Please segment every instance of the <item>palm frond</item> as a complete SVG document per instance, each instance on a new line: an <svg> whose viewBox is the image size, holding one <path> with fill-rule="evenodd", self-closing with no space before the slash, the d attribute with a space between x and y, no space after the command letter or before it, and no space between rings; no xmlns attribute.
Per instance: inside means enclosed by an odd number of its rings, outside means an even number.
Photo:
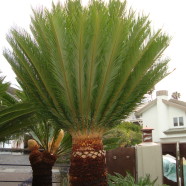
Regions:
<svg viewBox="0 0 186 186"><path fill-rule="evenodd" d="M37 141L41 148L42 148L47 151L48 151L49 143L51 143L51 150L58 135L59 129L60 129L58 125L53 125L55 124L50 121L45 121L43 120L36 124L28 127L28 132L33 138L33 139ZM58 156L68 156L68 159L71 151L72 141L70 134L66 133L56 153L54 153Z"/></svg>
<svg viewBox="0 0 186 186"><path fill-rule="evenodd" d="M0 135L1 137L12 134L19 130L24 128L32 124L32 123L26 121L35 114L37 110L36 109L32 104L26 103L19 103L4 109L0 111Z"/></svg>
<svg viewBox="0 0 186 186"><path fill-rule="evenodd" d="M7 38L13 50L4 50L4 55L12 67L23 90L29 101L40 107L40 116L43 115L46 120L54 120L62 128L67 130L72 133L98 131L104 131L105 128L109 128L128 115L142 99L144 94L163 78L168 75L167 64L168 60L163 60L163 53L169 44L170 38L160 30L154 32L151 28L150 22L147 16L138 16L133 10L127 10L126 1L122 2L115 0L105 3L102 1L91 1L88 6L83 7L79 0L68 0L64 6L59 4L53 6L52 10L43 9L38 11L33 10L32 22L30 27L32 34L20 29L12 29Z"/></svg>

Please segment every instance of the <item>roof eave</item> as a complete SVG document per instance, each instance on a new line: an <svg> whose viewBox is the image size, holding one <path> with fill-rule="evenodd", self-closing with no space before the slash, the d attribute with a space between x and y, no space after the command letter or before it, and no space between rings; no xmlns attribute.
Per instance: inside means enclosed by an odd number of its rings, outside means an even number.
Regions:
<svg viewBox="0 0 186 186"><path fill-rule="evenodd" d="M158 99L156 99L152 101L148 103L148 104L137 111L135 113L136 116L139 116L144 112L150 108L154 105L156 104L157 100Z"/></svg>

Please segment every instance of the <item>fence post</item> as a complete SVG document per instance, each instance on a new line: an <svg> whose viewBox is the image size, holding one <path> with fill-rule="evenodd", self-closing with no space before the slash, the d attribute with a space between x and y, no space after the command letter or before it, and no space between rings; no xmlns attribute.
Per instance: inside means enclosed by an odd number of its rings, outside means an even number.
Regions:
<svg viewBox="0 0 186 186"><path fill-rule="evenodd" d="M163 176L162 163L162 155L161 146L162 145L150 142L149 142L147 143L141 143L140 145L136 146L136 155L138 180L140 177L144 177L149 174L151 179L151 180L155 180L157 177L156 185L162 185L163 183L162 174Z"/></svg>

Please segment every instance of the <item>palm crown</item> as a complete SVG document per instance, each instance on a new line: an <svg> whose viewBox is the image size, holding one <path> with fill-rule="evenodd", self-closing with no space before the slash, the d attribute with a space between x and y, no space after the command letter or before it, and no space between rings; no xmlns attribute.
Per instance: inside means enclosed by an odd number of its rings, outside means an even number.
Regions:
<svg viewBox="0 0 186 186"><path fill-rule="evenodd" d="M74 134L80 131L87 133L94 130L101 133L106 129L112 127L120 120L126 117L142 99L144 94L154 86L159 81L167 75L167 65L168 59L162 59L162 54L169 43L169 37L160 31L153 32L150 27L150 23L147 16L138 16L132 11L126 11L126 2L122 3L116 0L110 1L107 5L101 1L91 1L88 7L83 7L79 0L72 1L70 0L64 6L59 4L53 6L51 11L46 9L37 11L33 11L34 15L30 26L31 34L21 29L12 29L7 39L13 50L4 50L4 55L12 67L22 88L29 99L26 102L18 104L0 114L6 118L0 121L1 125L14 121L17 117L29 116L31 114L36 113L44 118L55 120L62 128L67 130ZM10 114L13 109L13 114Z"/></svg>

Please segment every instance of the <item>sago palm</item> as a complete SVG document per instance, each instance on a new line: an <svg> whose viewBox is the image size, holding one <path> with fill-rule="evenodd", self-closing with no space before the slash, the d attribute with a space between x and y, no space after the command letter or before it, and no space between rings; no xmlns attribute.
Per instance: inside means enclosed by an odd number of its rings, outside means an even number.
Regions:
<svg viewBox="0 0 186 186"><path fill-rule="evenodd" d="M36 114L43 118L53 120L63 129L67 130L72 136L72 150L70 171L69 172L70 184L74 186L102 186L107 185L105 165L105 151L103 150L102 137L103 133L126 117L142 99L144 94L153 87L159 81L167 75L167 65L168 59L163 59L162 54L169 44L169 37L160 30L156 31L152 31L148 17L136 15L132 10L127 11L126 6L126 2L121 3L120 1L112 0L107 4L101 1L90 1L88 6L83 7L79 0L70 0L64 5L53 5L52 10L42 9L32 12L34 13L30 27L31 34L21 29L12 29L7 39L13 50L4 50L4 55L12 67L23 90L29 98L26 102L18 104L0 113L0 129L8 125L10 129L14 127L13 123L18 119Z"/></svg>
<svg viewBox="0 0 186 186"><path fill-rule="evenodd" d="M10 105L14 104L16 101L15 97L11 94L10 95L9 90L11 90L10 83L6 82L4 82L5 77L1 76L0 77L0 110L1 110L5 108Z"/></svg>
<svg viewBox="0 0 186 186"><path fill-rule="evenodd" d="M3 112L5 111L2 111L10 106L15 105L18 101L14 94L12 94L13 90L11 89L16 90L10 86L10 83L6 82L4 82L5 77L0 76L0 111ZM6 126L2 125L0 125L1 129L0 134L0 141L4 141L9 140L13 133L12 132L12 128L8 128L9 124L6 124ZM18 134L19 126L18 126L13 130L16 135ZM2 119L3 120L4 120L3 116ZM12 123L13 125L13 122Z"/></svg>
<svg viewBox="0 0 186 186"><path fill-rule="evenodd" d="M48 121L44 119L39 117L39 116L35 114L25 119L20 120L22 121L17 120L16 123L14 121L14 128L13 132L5 129L0 132L0 141L4 141L6 139L15 139L19 137L23 137L23 134L27 135L28 134L33 138L28 140L28 145L31 152L29 156L30 163L33 171L32 185L39 185L52 186L52 168L58 157L60 157L66 160L69 160L69 156L71 151L72 143L71 136L67 132L64 136L64 131L59 128L60 127L53 122L55 121L48 120ZM29 98L25 95L23 91L16 91L14 95L8 94L7 91L9 87L8 83L4 84L0 81L0 89L1 93L0 95L1 103L1 111L8 107L16 105L22 102L28 101ZM24 122L28 123L24 125L24 128L19 129L19 124ZM42 151L39 151L38 147L42 149Z"/></svg>
<svg viewBox="0 0 186 186"><path fill-rule="evenodd" d="M71 141L71 137L68 133L64 135L64 131L53 126L52 127L50 122L43 122L38 125L37 125L31 127L29 132L31 135L33 139L29 139L28 142L28 147L31 151L29 158L33 172L33 176L32 183L33 186L41 185L50 186L52 185L52 168L54 164L59 156L64 156L69 157L72 142ZM39 147L43 149L43 152L39 151Z"/></svg>
<svg viewBox="0 0 186 186"><path fill-rule="evenodd" d="M46 122L42 121L44 122L28 127L28 131L29 135L31 135L34 140L39 144L40 148L49 152L52 154L54 154L59 157L60 156L68 156L70 153L72 144L71 140L71 136L67 133L61 132L64 133L62 140L59 144L59 146L54 144L56 143L55 142L62 130L57 127L50 124L52 123L48 122Z"/></svg>

